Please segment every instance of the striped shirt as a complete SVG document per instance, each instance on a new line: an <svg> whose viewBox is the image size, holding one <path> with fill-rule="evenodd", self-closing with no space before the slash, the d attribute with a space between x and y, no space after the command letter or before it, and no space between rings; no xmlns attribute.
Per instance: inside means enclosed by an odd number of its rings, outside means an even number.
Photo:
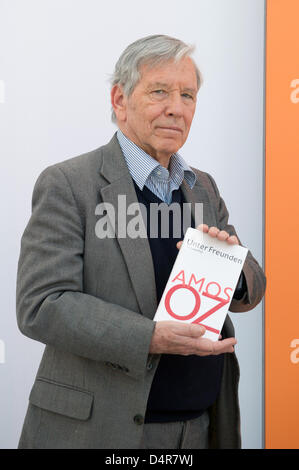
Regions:
<svg viewBox="0 0 299 470"><path fill-rule="evenodd" d="M142 191L145 186L163 201L170 205L172 198L172 192L180 187L184 178L192 190L196 180L196 176L192 169L187 164L181 156L177 153L171 155L168 169L160 165L158 161L148 154L129 139L118 129L117 137L130 173L135 182Z"/></svg>

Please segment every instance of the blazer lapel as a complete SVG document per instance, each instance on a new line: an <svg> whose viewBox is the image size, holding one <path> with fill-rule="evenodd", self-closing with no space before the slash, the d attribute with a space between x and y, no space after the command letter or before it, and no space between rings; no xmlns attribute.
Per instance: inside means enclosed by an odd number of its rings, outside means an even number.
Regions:
<svg viewBox="0 0 299 470"><path fill-rule="evenodd" d="M195 227L201 223L205 223L209 226L213 226L216 224L215 211L213 207L209 198L208 193L201 182L197 179L193 189L190 188L185 179L184 179L181 187L184 197L187 202L191 203L191 211L193 218L195 222ZM203 203L202 211L198 203Z"/></svg>
<svg viewBox="0 0 299 470"><path fill-rule="evenodd" d="M103 201L112 204L115 210L115 234L127 265L129 274L135 293L142 314L151 319L153 318L157 308L156 288L154 267L149 243L147 238L132 238L127 235L123 236L119 233L118 219L117 215L119 203L118 195L125 195L126 199L126 204L125 211L131 203L138 203L138 201L133 182L115 134L109 144L103 148L103 163L100 172L110 184L100 189ZM122 226L121 231L126 230Z"/></svg>

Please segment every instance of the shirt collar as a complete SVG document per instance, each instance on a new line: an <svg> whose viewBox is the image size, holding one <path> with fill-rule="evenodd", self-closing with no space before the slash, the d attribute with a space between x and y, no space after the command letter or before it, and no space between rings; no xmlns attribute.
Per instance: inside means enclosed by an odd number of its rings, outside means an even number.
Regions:
<svg viewBox="0 0 299 470"><path fill-rule="evenodd" d="M117 132L117 137L130 173L132 177L142 191L147 180L155 169L158 167L166 169L160 165L158 161L148 154L123 134L119 128ZM196 176L192 169L187 164L183 158L177 153L171 155L169 170L169 177L175 180L177 175L182 174L190 188L192 189L196 180ZM180 185L183 181L178 181Z"/></svg>

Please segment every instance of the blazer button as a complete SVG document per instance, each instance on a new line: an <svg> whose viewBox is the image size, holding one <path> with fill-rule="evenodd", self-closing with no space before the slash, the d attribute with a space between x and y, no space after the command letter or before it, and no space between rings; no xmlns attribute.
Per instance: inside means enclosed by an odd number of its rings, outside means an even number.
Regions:
<svg viewBox="0 0 299 470"><path fill-rule="evenodd" d="M142 415L138 414L134 416L134 422L138 425L142 425L144 422L144 417Z"/></svg>
<svg viewBox="0 0 299 470"><path fill-rule="evenodd" d="M150 371L153 367L153 365L150 361L147 365L147 370L149 370Z"/></svg>

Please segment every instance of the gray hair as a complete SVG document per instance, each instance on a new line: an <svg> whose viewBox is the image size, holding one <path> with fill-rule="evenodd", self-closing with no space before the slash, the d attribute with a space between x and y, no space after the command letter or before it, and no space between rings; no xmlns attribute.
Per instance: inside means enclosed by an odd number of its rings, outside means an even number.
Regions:
<svg viewBox="0 0 299 470"><path fill-rule="evenodd" d="M178 61L187 56L189 56L193 53L195 46L188 45L180 40L164 35L152 35L138 40L129 45L124 51L115 65L115 69L111 79L111 87L117 84L122 86L125 94L128 98L133 92L135 87L140 79L140 69L141 65L146 64L153 66L172 60ZM202 83L202 76L197 66L193 61L195 68L198 90ZM116 115L112 108L112 122L116 123Z"/></svg>

